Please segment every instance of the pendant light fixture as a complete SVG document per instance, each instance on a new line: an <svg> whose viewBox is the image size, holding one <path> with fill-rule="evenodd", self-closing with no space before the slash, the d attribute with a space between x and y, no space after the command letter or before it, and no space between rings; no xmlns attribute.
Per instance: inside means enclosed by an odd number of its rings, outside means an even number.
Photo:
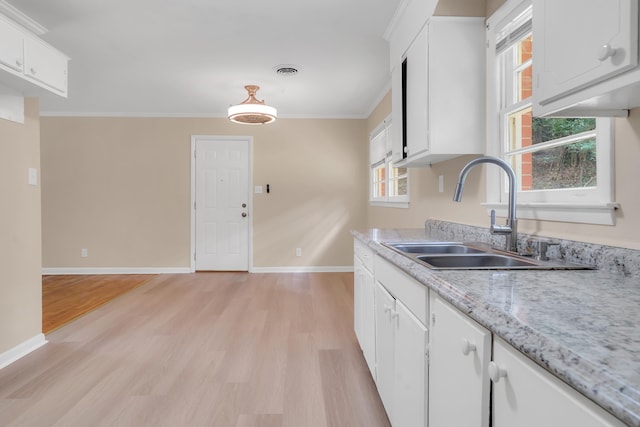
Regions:
<svg viewBox="0 0 640 427"><path fill-rule="evenodd" d="M259 86L255 85L248 85L244 87L248 93L248 98L241 103L228 108L228 118L233 122L243 124L266 124L274 122L277 117L277 110L273 107L267 106L263 100L259 100L255 97L256 93L259 89Z"/></svg>

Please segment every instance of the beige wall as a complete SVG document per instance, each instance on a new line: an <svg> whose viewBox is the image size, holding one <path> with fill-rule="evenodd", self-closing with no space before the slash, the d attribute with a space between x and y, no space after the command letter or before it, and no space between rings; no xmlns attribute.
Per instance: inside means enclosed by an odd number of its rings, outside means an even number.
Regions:
<svg viewBox="0 0 640 427"><path fill-rule="evenodd" d="M352 265L352 247L349 229L365 225L367 164L361 160L369 155L365 120L318 120L282 119L268 126L241 126L224 119L43 117L41 121L42 133L43 217L43 267L48 268L103 268L188 267L190 263L190 147L192 135L248 135L254 137L254 160L253 177L255 186L270 184L271 193L254 195L253 227L254 247L253 265L257 267L332 266ZM88 248L88 257L80 258L81 248ZM296 247L302 247L303 257L295 257Z"/></svg>
<svg viewBox="0 0 640 427"><path fill-rule="evenodd" d="M41 254L40 187L27 184L28 168L40 168L38 102L34 99L25 99L25 125L0 120L0 197L2 204L0 211L0 270L2 274L0 285L0 354L41 333L42 316L41 311L41 277L40 272Z"/></svg>
<svg viewBox="0 0 640 427"><path fill-rule="evenodd" d="M434 11L434 16L463 16L484 17L486 12L486 7L485 0L439 0Z"/></svg>

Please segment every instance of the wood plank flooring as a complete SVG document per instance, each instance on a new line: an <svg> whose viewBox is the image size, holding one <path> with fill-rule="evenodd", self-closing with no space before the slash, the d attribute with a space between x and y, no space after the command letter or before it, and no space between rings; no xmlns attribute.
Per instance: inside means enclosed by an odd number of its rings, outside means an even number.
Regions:
<svg viewBox="0 0 640 427"><path fill-rule="evenodd" d="M0 426L220 426L224 427L283 426L307 427L342 426L389 426L388 421L353 332L353 275L348 273L272 274L224 273L158 275L141 286L48 335L49 344L0 371Z"/></svg>
<svg viewBox="0 0 640 427"><path fill-rule="evenodd" d="M155 275L54 275L50 276L44 276L42 281L43 333L47 334L127 292L151 280Z"/></svg>

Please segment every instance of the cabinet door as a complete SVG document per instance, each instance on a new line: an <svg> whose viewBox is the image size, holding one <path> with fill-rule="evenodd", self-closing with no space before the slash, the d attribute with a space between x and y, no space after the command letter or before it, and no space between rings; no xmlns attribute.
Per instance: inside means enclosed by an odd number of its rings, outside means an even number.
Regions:
<svg viewBox="0 0 640 427"><path fill-rule="evenodd" d="M428 84L427 61L428 35L426 26L419 34L407 51L406 58L406 84L407 88L406 95L406 111L405 113L407 122L406 133L407 157L412 157L420 154L429 149L429 145L428 132L429 128L428 105Z"/></svg>
<svg viewBox="0 0 640 427"><path fill-rule="evenodd" d="M489 405L490 385L487 369L491 353L491 333L470 319L432 293L430 295L432 321L430 327L429 362L429 427L467 426L487 427L489 423Z"/></svg>
<svg viewBox="0 0 640 427"><path fill-rule="evenodd" d="M493 363L495 368L503 371L506 375L493 383L493 427L530 427L551 426L584 427L622 427L623 424L598 406L538 366L500 339L495 339L493 350Z"/></svg>
<svg viewBox="0 0 640 427"><path fill-rule="evenodd" d="M534 72L536 84L534 94L538 102L543 105L573 92L637 66L638 62L638 0L595 0L586 2L582 0L533 0Z"/></svg>
<svg viewBox="0 0 640 427"><path fill-rule="evenodd" d="M392 71L391 79L392 77L392 160L395 164L400 161L405 157L404 144L403 140L405 124L403 100L403 64L399 64Z"/></svg>
<svg viewBox="0 0 640 427"><path fill-rule="evenodd" d="M356 256L354 256L354 331L361 348L363 347L362 324L362 289L363 271L364 269L361 260Z"/></svg>
<svg viewBox="0 0 640 427"><path fill-rule="evenodd" d="M18 72L22 72L23 68L23 34L16 28L0 19L0 64Z"/></svg>
<svg viewBox="0 0 640 427"><path fill-rule="evenodd" d="M380 283L376 282L375 287L375 308L376 370L376 383L380 397L387 413L389 419L393 420L394 372L394 356L395 300Z"/></svg>
<svg viewBox="0 0 640 427"><path fill-rule="evenodd" d="M371 272L363 268L362 275L360 293L361 302L360 313L361 325L360 323L361 341L361 347L366 361L370 371L374 379L376 378L376 370L375 325L376 321L375 316L375 289L374 278Z"/></svg>
<svg viewBox="0 0 640 427"><path fill-rule="evenodd" d="M394 426L426 426L427 383L426 350L428 336L426 328L400 301L396 301L396 319L394 365L395 376L394 381L394 398L392 422Z"/></svg>
<svg viewBox="0 0 640 427"><path fill-rule="evenodd" d="M50 46L37 39L27 38L24 41L25 74L62 94L66 95L67 91L67 76L68 58Z"/></svg>

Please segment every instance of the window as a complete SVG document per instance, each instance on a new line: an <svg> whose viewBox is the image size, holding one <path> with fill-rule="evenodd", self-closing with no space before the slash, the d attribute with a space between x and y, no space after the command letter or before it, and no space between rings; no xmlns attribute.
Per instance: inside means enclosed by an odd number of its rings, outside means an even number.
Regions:
<svg viewBox="0 0 640 427"><path fill-rule="evenodd" d="M488 21L488 118L487 127L490 153L504 159L512 165L518 179L518 217L525 218L606 224L614 224L613 205L612 118L550 118L534 117L532 113L533 65L532 47L535 40L532 30L531 0L508 0ZM506 211L507 187L506 178L500 170L488 170L488 206L500 212Z"/></svg>
<svg viewBox="0 0 640 427"><path fill-rule="evenodd" d="M392 143L391 120L389 117L372 132L370 138L370 201L372 205L376 205L394 207L408 207L409 197L408 189L409 181L407 168L395 168L391 159Z"/></svg>

